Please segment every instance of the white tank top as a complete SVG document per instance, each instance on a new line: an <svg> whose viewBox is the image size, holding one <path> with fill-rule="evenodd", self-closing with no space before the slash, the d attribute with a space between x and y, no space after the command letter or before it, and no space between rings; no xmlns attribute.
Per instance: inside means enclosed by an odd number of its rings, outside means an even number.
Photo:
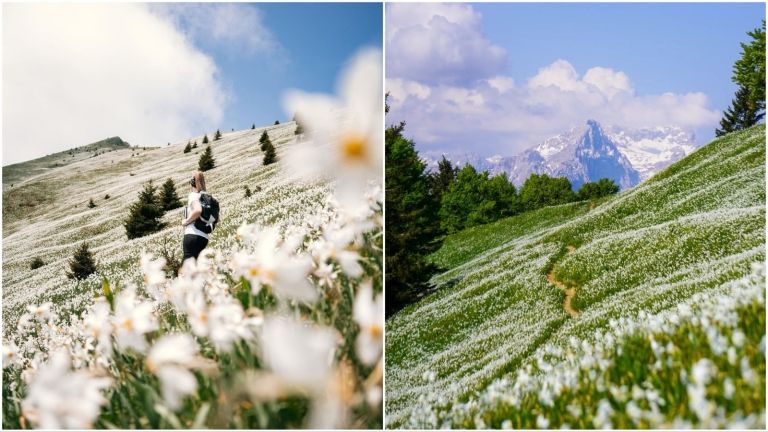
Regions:
<svg viewBox="0 0 768 432"><path fill-rule="evenodd" d="M188 197L187 205L185 209L185 218L190 214L194 211L192 206L194 202L199 202L200 197L200 193L196 192L191 192ZM209 239L208 234L205 233L196 228L193 222L185 226L184 230L184 234L190 234L197 235L203 237L208 240Z"/></svg>

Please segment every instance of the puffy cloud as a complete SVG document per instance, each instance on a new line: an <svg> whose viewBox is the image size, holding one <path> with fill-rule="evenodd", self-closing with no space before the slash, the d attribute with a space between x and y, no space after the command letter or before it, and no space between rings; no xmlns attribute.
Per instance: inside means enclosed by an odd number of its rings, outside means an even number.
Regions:
<svg viewBox="0 0 768 432"><path fill-rule="evenodd" d="M420 92L398 92L404 87L392 86L393 80L386 80L392 99L397 101L389 115L389 121L408 120L408 135L414 137L420 149L435 151L469 151L485 154L499 153L511 155L537 144L548 137L561 133L592 118L604 123L633 128L675 125L707 137L719 119L721 113L708 107L709 101L705 94L696 92L683 94L636 95L628 76L623 72L601 67L590 68L582 77L568 61L559 60L541 69L522 86L515 86L512 80L493 78L465 86L411 82L409 88L419 88Z"/></svg>
<svg viewBox="0 0 768 432"><path fill-rule="evenodd" d="M497 75L505 69L507 62L507 54L506 50L491 43L483 34L481 28L481 15L468 5L456 4L416 4L395 3L386 5L386 38L387 48L386 71L388 77L406 79L428 84L467 84Z"/></svg>
<svg viewBox="0 0 768 432"><path fill-rule="evenodd" d="M17 162L116 135L135 145L155 145L173 142L215 127L221 119L226 98L213 60L193 46L188 38L170 22L152 13L145 4L91 4L7 4L3 6L3 153L5 163Z"/></svg>
<svg viewBox="0 0 768 432"><path fill-rule="evenodd" d="M152 11L172 21L180 29L186 33L197 42L212 42L240 55L244 52L251 54L258 53L274 53L282 51L282 47L264 23L262 11L252 5L244 3L158 3L149 5Z"/></svg>

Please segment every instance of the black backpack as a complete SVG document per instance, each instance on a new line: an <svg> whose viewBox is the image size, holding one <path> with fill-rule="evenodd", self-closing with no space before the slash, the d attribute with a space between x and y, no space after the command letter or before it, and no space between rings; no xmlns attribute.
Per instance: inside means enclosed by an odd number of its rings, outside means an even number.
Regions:
<svg viewBox="0 0 768 432"><path fill-rule="evenodd" d="M199 201L202 209L202 212L200 216L194 223L195 228L207 234L211 233L215 228L219 220L219 202L209 194L205 192L201 192Z"/></svg>

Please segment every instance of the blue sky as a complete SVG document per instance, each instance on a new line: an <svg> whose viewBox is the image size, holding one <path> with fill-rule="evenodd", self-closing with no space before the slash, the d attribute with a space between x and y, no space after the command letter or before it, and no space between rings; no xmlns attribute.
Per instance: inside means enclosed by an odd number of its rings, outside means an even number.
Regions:
<svg viewBox="0 0 768 432"><path fill-rule="evenodd" d="M722 110L729 105L736 87L730 81L733 62L739 57L739 43L748 41L747 31L760 26L766 7L760 3L703 3L553 4L520 3L509 7L497 4L475 4L475 9L483 15L483 28L488 38L509 51L509 72L517 80L522 80L535 74L538 68L559 58L567 59L579 71L597 65L622 70L630 76L638 93L656 94L668 91L680 92L703 91L709 96L713 107Z"/></svg>
<svg viewBox="0 0 768 432"><path fill-rule="evenodd" d="M373 3L120 3L96 2L88 3L3 3L3 165L26 160L118 135L133 145L152 146L184 142L188 138L220 130L243 129L289 119L282 107L282 93L291 88L314 92L334 93L338 73L360 48L382 46L382 4Z"/></svg>
<svg viewBox="0 0 768 432"><path fill-rule="evenodd" d="M216 43L199 43L202 50L213 57L221 73L221 79L234 97L225 109L221 127L227 130L249 127L254 122L258 125L270 124L276 120L286 120L281 103L282 94L286 89L293 88L316 92L334 92L337 75L351 56L363 46L382 47L382 5L373 3L343 4L322 4L306 3L298 4L266 3L245 6L259 9L262 13L262 22L272 34L279 49L271 53L254 52L248 55L234 54L226 47Z"/></svg>
<svg viewBox="0 0 768 432"><path fill-rule="evenodd" d="M760 26L765 14L765 4L753 3L622 3L473 3L465 4L388 4L386 11L386 75L392 109L388 122L407 120L407 130L421 150L512 155L594 117L602 123L630 128L677 125L695 134L699 145L710 141L724 109L729 105L736 87L731 81L732 64L740 55L740 43L749 40L746 32ZM419 39L418 45L409 45L408 40Z"/></svg>

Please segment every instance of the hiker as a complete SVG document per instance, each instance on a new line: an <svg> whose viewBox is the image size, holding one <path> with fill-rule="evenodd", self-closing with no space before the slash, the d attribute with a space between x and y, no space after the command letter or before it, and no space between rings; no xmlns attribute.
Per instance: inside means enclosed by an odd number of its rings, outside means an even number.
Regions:
<svg viewBox="0 0 768 432"><path fill-rule="evenodd" d="M184 228L183 249L183 257L182 262L189 258L193 258L197 259L202 250L207 246L209 239L209 235L213 230L218 222L219 214L218 202L206 191L204 174L200 171L196 171L190 181L191 191L188 196L187 205L185 209L185 216L181 223Z"/></svg>

